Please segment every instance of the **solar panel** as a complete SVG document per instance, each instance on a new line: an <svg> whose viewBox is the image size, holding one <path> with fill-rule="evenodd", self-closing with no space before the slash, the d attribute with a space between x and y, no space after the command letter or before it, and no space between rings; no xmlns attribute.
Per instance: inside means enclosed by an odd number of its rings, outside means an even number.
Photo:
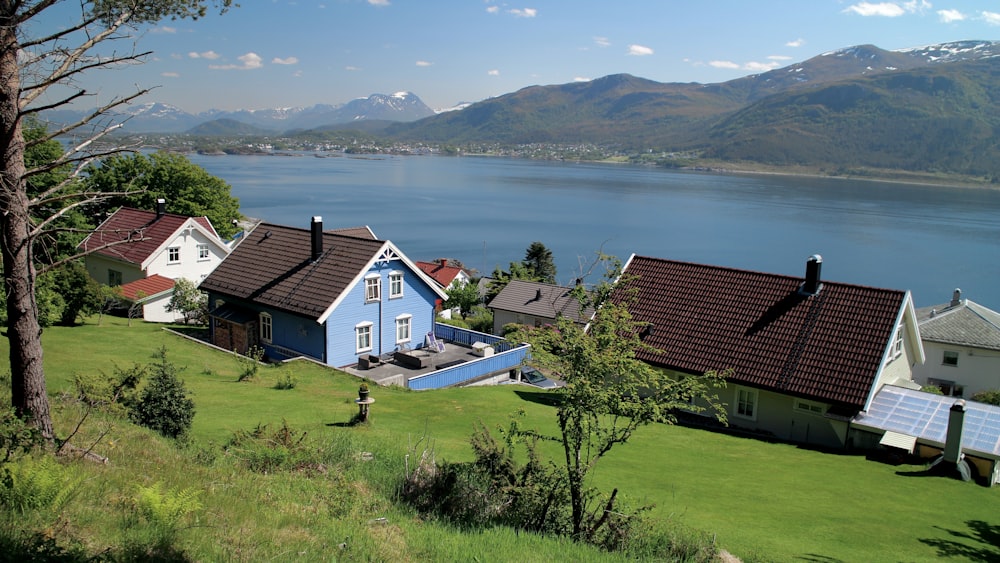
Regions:
<svg viewBox="0 0 1000 563"><path fill-rule="evenodd" d="M957 399L894 386L886 385L875 396L867 412L859 413L852 422L866 427L904 434L941 445L945 445L950 409ZM1000 457L1000 407L967 401L962 434L962 449L971 454L984 454L994 457Z"/></svg>

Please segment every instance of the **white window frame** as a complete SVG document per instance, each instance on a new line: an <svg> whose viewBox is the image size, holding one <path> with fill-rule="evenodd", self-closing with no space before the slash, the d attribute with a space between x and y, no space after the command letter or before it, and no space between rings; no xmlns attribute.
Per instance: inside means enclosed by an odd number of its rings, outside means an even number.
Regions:
<svg viewBox="0 0 1000 563"><path fill-rule="evenodd" d="M756 421L759 408L759 393L757 389L742 387L736 387L735 392L735 401L733 411L733 416ZM749 405L749 409L745 408ZM746 411L749 410L749 415Z"/></svg>
<svg viewBox="0 0 1000 563"><path fill-rule="evenodd" d="M905 326L902 322L897 327L890 350L889 361L894 360L902 355L903 351L903 337Z"/></svg>
<svg viewBox="0 0 1000 563"><path fill-rule="evenodd" d="M396 317L396 343L399 344L411 342L412 338L412 315L408 314L403 314ZM405 328L405 334L401 332Z"/></svg>
<svg viewBox="0 0 1000 563"><path fill-rule="evenodd" d="M206 261L211 258L209 246L207 243L200 243L197 245L198 257L198 261Z"/></svg>
<svg viewBox="0 0 1000 563"><path fill-rule="evenodd" d="M381 300L381 276L377 274L370 274L365 277L365 302L376 302Z"/></svg>
<svg viewBox="0 0 1000 563"><path fill-rule="evenodd" d="M373 349L372 342L372 331L373 323L368 321L355 324L356 348L357 353L369 352ZM366 341L363 345L362 336L364 336Z"/></svg>
<svg viewBox="0 0 1000 563"><path fill-rule="evenodd" d="M825 414L827 407L825 404L803 399L795 398L794 400L794 409L798 412L812 415L821 416Z"/></svg>
<svg viewBox="0 0 1000 563"><path fill-rule="evenodd" d="M268 313L262 311L259 315L259 332L260 340L265 343L271 343L273 338L273 317Z"/></svg>
<svg viewBox="0 0 1000 563"><path fill-rule="evenodd" d="M942 365L950 367L958 367L959 361L960 352L952 350L945 350L942 354Z"/></svg>
<svg viewBox="0 0 1000 563"><path fill-rule="evenodd" d="M394 271L389 274L390 291L389 296L390 299L401 298L404 294L404 272L400 271Z"/></svg>
<svg viewBox="0 0 1000 563"><path fill-rule="evenodd" d="M181 246L173 246L167 248L168 264L175 264L180 263L181 259Z"/></svg>

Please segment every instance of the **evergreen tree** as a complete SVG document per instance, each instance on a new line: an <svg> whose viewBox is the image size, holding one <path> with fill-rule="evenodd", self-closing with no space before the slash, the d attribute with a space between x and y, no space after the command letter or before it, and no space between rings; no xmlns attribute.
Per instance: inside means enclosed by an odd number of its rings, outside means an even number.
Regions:
<svg viewBox="0 0 1000 563"><path fill-rule="evenodd" d="M556 284L556 274L557 274L552 252L542 242L534 241L527 249L522 264L527 268L533 272L533 277L538 281L552 284Z"/></svg>

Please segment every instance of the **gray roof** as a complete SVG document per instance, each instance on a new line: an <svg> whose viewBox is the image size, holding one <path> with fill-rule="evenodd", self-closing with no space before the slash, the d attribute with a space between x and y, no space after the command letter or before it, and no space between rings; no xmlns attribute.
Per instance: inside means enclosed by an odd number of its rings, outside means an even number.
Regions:
<svg viewBox="0 0 1000 563"><path fill-rule="evenodd" d="M488 305L490 309L507 311L529 315L540 318L554 319L560 316L568 318L580 323L586 323L592 315L593 311L589 308L581 312L579 301L570 294L571 288L549 284L515 279L510 281Z"/></svg>
<svg viewBox="0 0 1000 563"><path fill-rule="evenodd" d="M922 308L916 310L921 338L926 341L996 350L1000 350L1000 313L967 299L935 306Z"/></svg>

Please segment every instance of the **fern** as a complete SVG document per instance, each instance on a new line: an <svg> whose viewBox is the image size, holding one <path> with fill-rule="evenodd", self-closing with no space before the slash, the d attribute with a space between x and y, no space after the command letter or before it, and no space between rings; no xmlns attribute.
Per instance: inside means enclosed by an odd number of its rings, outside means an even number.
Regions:
<svg viewBox="0 0 1000 563"><path fill-rule="evenodd" d="M65 468L49 458L44 457L37 460L26 458L5 465L0 476L0 503L10 509L23 513L33 509L60 508L74 495L82 479L70 478Z"/></svg>
<svg viewBox="0 0 1000 563"><path fill-rule="evenodd" d="M171 489L164 492L161 482L157 482L148 487L139 486L135 501L135 505L140 515L151 525L165 535L171 535L176 532L181 521L189 514L201 509L202 505L198 498L198 491L192 488L181 490Z"/></svg>

